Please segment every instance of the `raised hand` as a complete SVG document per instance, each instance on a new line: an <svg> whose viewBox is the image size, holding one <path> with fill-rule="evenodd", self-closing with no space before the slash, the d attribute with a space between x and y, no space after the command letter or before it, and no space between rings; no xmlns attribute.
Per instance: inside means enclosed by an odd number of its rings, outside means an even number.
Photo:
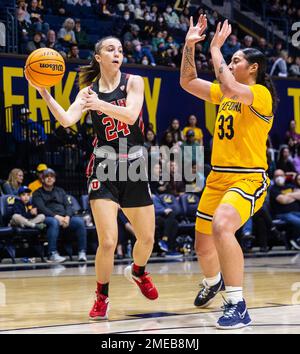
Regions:
<svg viewBox="0 0 300 354"><path fill-rule="evenodd" d="M218 23L215 34L211 42L210 47L211 48L216 47L220 49L223 45L231 33L232 29L231 30L231 25L229 24L227 19L226 18L221 29L221 22Z"/></svg>
<svg viewBox="0 0 300 354"><path fill-rule="evenodd" d="M201 14L196 25L195 27L193 23L193 18L191 15L190 20L190 26L187 34L185 39L187 44L194 44L205 39L206 35L204 34L203 36L203 34L207 27L207 20L206 15Z"/></svg>

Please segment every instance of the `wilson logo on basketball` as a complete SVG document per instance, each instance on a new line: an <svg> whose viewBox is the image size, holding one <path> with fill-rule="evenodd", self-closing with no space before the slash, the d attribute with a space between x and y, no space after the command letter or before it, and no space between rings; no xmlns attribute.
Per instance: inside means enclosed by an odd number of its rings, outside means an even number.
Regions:
<svg viewBox="0 0 300 354"><path fill-rule="evenodd" d="M63 72L64 70L64 68L62 64L55 64L49 63L51 64L44 63L40 63L40 68L51 68L53 72L54 71L59 71Z"/></svg>

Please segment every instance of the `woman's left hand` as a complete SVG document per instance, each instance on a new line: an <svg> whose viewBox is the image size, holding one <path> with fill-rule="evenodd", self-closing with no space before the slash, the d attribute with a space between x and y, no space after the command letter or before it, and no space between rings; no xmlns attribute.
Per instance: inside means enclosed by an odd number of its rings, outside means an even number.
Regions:
<svg viewBox="0 0 300 354"><path fill-rule="evenodd" d="M83 94L83 101L84 103L83 108L83 112L90 110L100 110L100 101L97 94L93 91L90 88L88 92L89 93L85 92Z"/></svg>
<svg viewBox="0 0 300 354"><path fill-rule="evenodd" d="M231 33L231 25L229 24L227 19L226 18L221 29L221 22L218 23L215 34L211 42L210 47L211 48L216 47L220 49L223 45Z"/></svg>

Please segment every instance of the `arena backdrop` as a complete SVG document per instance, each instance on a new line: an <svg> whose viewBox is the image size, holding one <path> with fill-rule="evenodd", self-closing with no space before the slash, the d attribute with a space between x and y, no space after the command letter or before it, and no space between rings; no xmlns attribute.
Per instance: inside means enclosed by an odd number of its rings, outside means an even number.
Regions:
<svg viewBox="0 0 300 354"><path fill-rule="evenodd" d="M195 114L204 133L204 138L207 143L211 140L216 114L216 106L202 101L185 92L179 85L179 71L176 69L129 66L124 65L121 71L141 75L145 80L144 121L153 123L154 129L160 137L173 118L179 119L183 128L185 126L187 117L191 114ZM53 119L45 103L33 87L29 86L24 76L23 69L25 62L25 57L16 57L0 56L0 81L4 91L4 106L8 107L17 104L24 104L28 106L33 120L46 120ZM275 144L283 141L285 132L288 128L291 119L295 119L298 133L300 133L300 80L277 78L275 82L280 100L271 134ZM78 91L76 80L78 73L78 63L67 63L66 72L62 82L50 89L55 99L66 109L74 99ZM215 76L208 73L203 73L200 77L213 81ZM8 133L12 128L8 126ZM85 120L83 116L81 123Z"/></svg>

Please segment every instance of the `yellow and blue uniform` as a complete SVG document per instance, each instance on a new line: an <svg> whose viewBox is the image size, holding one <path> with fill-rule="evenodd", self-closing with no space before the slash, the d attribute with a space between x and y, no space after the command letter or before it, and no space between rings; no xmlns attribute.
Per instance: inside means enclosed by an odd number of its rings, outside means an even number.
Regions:
<svg viewBox="0 0 300 354"><path fill-rule="evenodd" d="M272 103L272 98L268 89L264 86L256 84L249 87L253 94L253 105L247 105L232 99L224 97L219 84L211 84L211 102L219 105L219 109L214 130L212 158L212 170L207 179L206 186L200 201L197 212L196 229L199 233L211 234L213 216L218 206L223 203L232 205L239 213L243 224L258 210L262 207L269 184L269 179L266 172L267 168L266 143L273 122Z"/></svg>

